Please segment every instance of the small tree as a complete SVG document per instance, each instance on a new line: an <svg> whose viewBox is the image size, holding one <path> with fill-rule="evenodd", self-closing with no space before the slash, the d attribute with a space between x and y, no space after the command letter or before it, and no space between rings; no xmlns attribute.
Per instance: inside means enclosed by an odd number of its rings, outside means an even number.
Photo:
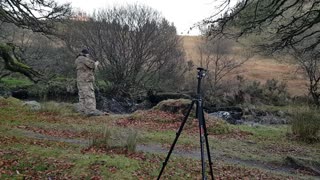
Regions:
<svg viewBox="0 0 320 180"><path fill-rule="evenodd" d="M309 93L311 96L315 105L319 107L320 105L320 77L320 52L318 51L301 51L294 48L294 50L292 54L295 59L299 64L299 66L303 71L308 79L309 83L308 84L308 89Z"/></svg>
<svg viewBox="0 0 320 180"><path fill-rule="evenodd" d="M228 77L231 77L237 68L238 68L248 60L249 60L250 56L249 54L235 55L232 51L233 46L233 42L227 39L219 39L221 38L212 39L204 38L202 44L199 45L198 49L200 56L200 66L205 68L209 70L207 78L208 80L205 82L207 86L207 90L210 96L215 99L219 96L221 96L225 90L222 86L226 84L222 82Z"/></svg>

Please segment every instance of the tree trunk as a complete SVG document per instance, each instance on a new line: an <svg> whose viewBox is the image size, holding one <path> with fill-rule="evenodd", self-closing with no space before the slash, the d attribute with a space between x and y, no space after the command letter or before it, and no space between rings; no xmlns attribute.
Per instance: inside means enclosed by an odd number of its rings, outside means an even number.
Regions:
<svg viewBox="0 0 320 180"><path fill-rule="evenodd" d="M14 51L14 46L9 44L4 44L0 43L0 60L2 60L4 61L5 69L6 69L13 72L18 72L24 75L30 79L32 81L36 83L40 81L43 77L43 75L37 71L33 69L25 64L21 63L18 58L18 57L15 56Z"/></svg>
<svg viewBox="0 0 320 180"><path fill-rule="evenodd" d="M314 104L318 107L320 107L320 104L319 99L320 95L318 91L318 82L315 82L310 80L309 89L309 93L311 94Z"/></svg>

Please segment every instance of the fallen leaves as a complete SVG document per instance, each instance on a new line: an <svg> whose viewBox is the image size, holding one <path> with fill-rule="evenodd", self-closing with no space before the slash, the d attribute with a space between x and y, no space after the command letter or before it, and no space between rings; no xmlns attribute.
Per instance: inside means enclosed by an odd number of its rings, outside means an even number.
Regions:
<svg viewBox="0 0 320 180"><path fill-rule="evenodd" d="M7 175L5 176L13 177L17 178L17 175L23 179L47 179L47 177L55 177L54 180L58 177L63 177L67 176L65 172L74 166L74 164L63 160L50 157L48 158L42 157L34 154L30 154L22 151L10 150L5 150L7 151L0 150L0 174ZM57 178L60 179L64 178Z"/></svg>
<svg viewBox="0 0 320 180"><path fill-rule="evenodd" d="M116 120L115 125L123 127L132 127L149 130L156 131L162 131L171 130L176 131L181 126L181 122L184 117L180 114L173 114L157 110L150 110L148 111L139 111L129 117L123 118ZM253 133L239 130L240 129L235 129L229 133L217 135L211 135L209 132L209 135L219 139L227 139L232 138L241 140L246 138L249 136L253 135ZM199 134L199 124L198 119L189 118L186 122L183 131L189 134ZM215 126L215 122L211 120L209 124L207 121L207 128L212 127L210 126Z"/></svg>
<svg viewBox="0 0 320 180"><path fill-rule="evenodd" d="M79 132L66 130L50 129L46 129L34 127L26 126L17 126L17 128L26 130L45 135L55 137L73 138L85 138L89 136L89 133L87 132Z"/></svg>

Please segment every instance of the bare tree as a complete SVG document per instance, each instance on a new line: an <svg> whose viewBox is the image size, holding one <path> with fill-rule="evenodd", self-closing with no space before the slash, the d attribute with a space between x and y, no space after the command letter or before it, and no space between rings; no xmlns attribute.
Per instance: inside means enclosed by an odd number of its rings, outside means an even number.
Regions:
<svg viewBox="0 0 320 180"><path fill-rule="evenodd" d="M102 10L93 14L89 21L72 21L72 26L65 27L64 38L67 45L74 53L85 47L89 48L94 59L101 61L100 73L104 80L113 83L114 90L118 93L138 92L141 90L160 85L170 79L174 82L173 78L182 77L178 75L184 68L184 54L180 44L180 40L176 33L175 27L166 20L160 16L158 12L147 7L138 5L131 5L124 7L116 7L113 9Z"/></svg>
<svg viewBox="0 0 320 180"><path fill-rule="evenodd" d="M53 34L54 25L61 20L70 15L70 9L69 4L59 5L53 0L6 0L4 1L0 1L0 24L7 23L16 25L18 27L29 29L35 32L39 32L47 34ZM12 43L8 44L5 42L0 42L0 60L4 62L4 68L10 71L22 73L23 74L33 81L37 82L41 78L41 74L25 64L22 63L21 59L14 49L16 49Z"/></svg>
<svg viewBox="0 0 320 180"><path fill-rule="evenodd" d="M309 81L308 88L309 93L311 96L315 105L319 107L320 105L320 56L320 52L318 51L311 51L313 52L307 51L301 51L295 48L292 54L299 64L301 69L302 69Z"/></svg>
<svg viewBox="0 0 320 180"><path fill-rule="evenodd" d="M210 26L209 36L216 36L220 34L231 37L238 38L253 33L266 35L265 43L264 41L261 45L274 51L299 44L305 44L305 50L312 50L319 47L320 41L320 33L319 29L320 23L320 1L318 0L309 1L295 0L242 0L234 7L230 7L230 0L224 0L223 9L225 12L224 16L220 17L216 14L209 18L203 21L203 23Z"/></svg>
<svg viewBox="0 0 320 180"><path fill-rule="evenodd" d="M204 24L209 25L210 29L208 34L210 37L225 36L235 38L246 38L250 35L259 37L259 41L255 41L254 45L265 54L292 54L295 61L307 76L309 81L309 92L313 99L315 104L319 106L319 95L318 88L319 76L318 78L319 65L320 35L320 0L309 1L295 0L242 0L234 7L230 6L230 0L225 0L222 9L226 13L220 17L216 14L204 21Z"/></svg>
<svg viewBox="0 0 320 180"><path fill-rule="evenodd" d="M7 0L3 1L0 1L0 22L12 23L19 27L30 29L35 32L51 33L55 22L58 22L66 17L70 16L70 8L69 4L60 5L53 0Z"/></svg>
<svg viewBox="0 0 320 180"><path fill-rule="evenodd" d="M227 39L220 39L222 38L212 39L204 38L202 44L199 45L198 49L200 56L200 65L205 68L209 70L206 83L207 85L207 93L214 98L222 94L217 91L225 91L222 86L228 83L222 83L226 78L231 76L236 73L236 69L245 63L250 57L250 53L238 55L233 54L232 50L233 46L233 42Z"/></svg>

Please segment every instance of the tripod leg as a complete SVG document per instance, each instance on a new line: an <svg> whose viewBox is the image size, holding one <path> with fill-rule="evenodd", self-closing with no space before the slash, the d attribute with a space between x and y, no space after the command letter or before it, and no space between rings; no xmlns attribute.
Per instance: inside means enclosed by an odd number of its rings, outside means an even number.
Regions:
<svg viewBox="0 0 320 180"><path fill-rule="evenodd" d="M173 142L166 158L164 162L163 163L162 168L158 176L157 180L159 180L162 174L165 167L166 166L172 152L179 137L187 120L192 109L194 105L195 101L193 100L181 124L178 131L177 130L176 136Z"/></svg>
<svg viewBox="0 0 320 180"><path fill-rule="evenodd" d="M200 100L201 101L197 101L197 115L199 123L200 142L201 154L202 170L202 179L205 180L206 178L205 169L205 164L204 147L205 136L204 129L204 123L202 105L202 101Z"/></svg>
<svg viewBox="0 0 320 180"><path fill-rule="evenodd" d="M213 171L212 165L213 165L211 158L210 151L210 149L208 139L208 135L206 126L204 114L203 109L202 112L202 117L204 126L204 130L206 145L208 158L210 170L210 175L212 180L214 180Z"/></svg>

